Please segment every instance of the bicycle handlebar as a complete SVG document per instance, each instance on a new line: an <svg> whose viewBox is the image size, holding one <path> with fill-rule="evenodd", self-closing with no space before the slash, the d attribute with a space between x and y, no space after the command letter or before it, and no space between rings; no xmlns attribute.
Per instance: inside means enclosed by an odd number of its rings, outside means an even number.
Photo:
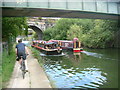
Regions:
<svg viewBox="0 0 120 90"><path fill-rule="evenodd" d="M25 54L28 56L30 54Z"/></svg>

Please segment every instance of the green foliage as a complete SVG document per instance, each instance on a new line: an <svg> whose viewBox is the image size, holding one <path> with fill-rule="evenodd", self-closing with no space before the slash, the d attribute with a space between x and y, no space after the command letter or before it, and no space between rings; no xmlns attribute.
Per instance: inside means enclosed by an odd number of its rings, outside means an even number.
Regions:
<svg viewBox="0 0 120 90"><path fill-rule="evenodd" d="M91 20L91 22L94 20L84 19L69 19L63 18L65 19L61 19L55 23L57 24L52 28L48 28L44 33L44 40L56 39L57 40L61 39L62 40L66 40L67 38L67 32L70 28L70 26L75 24L79 26L82 25L84 29L83 33L85 33L92 28L93 24L94 23L90 23Z"/></svg>
<svg viewBox="0 0 120 90"><path fill-rule="evenodd" d="M67 39L69 40L73 40L73 38L76 38L74 37L81 39L81 37L83 33L83 27L81 26L79 26L75 24L73 25L71 25L69 30L67 32ZM78 34L78 32L79 32L79 33Z"/></svg>
<svg viewBox="0 0 120 90"><path fill-rule="evenodd" d="M41 17L37 18L40 20L43 18Z"/></svg>
<svg viewBox="0 0 120 90"><path fill-rule="evenodd" d="M13 42L15 42L15 38L19 35L24 35L22 34L27 35L28 33L28 27L26 22L26 18L21 17L23 18L19 17L3 17L2 20L2 41L8 42L8 51L10 55L11 53L11 49L13 45Z"/></svg>
<svg viewBox="0 0 120 90"><path fill-rule="evenodd" d="M44 33L44 40L56 39L57 40L73 40L73 38L78 37L81 42L84 46L92 48L99 48L114 47L115 38L115 34L118 30L118 22L114 20L108 20L92 19L60 19L53 28L51 28L47 29Z"/></svg>
<svg viewBox="0 0 120 90"><path fill-rule="evenodd" d="M27 34L27 29L26 18L21 17L23 18L17 17L3 17L2 20L2 35L3 41L8 41L10 37L16 38L14 37L17 37L20 33L20 35L24 33Z"/></svg>
<svg viewBox="0 0 120 90"><path fill-rule="evenodd" d="M38 36L36 32L35 34L34 32L33 37L34 38L37 40L38 40Z"/></svg>
<svg viewBox="0 0 120 90"><path fill-rule="evenodd" d="M14 51L12 49L12 51L10 55L6 53L8 52L6 51L4 51L2 55L2 77L3 87L7 86L4 84L8 81L9 81L10 78L12 74L14 66L16 60L16 56Z"/></svg>
<svg viewBox="0 0 120 90"><path fill-rule="evenodd" d="M32 52L34 57L38 59L39 59L40 53L39 51L34 48L30 47L30 48Z"/></svg>
<svg viewBox="0 0 120 90"><path fill-rule="evenodd" d="M49 40L52 39L52 32L53 32L52 30L53 30L53 28L49 28L44 32L44 37L43 38L44 40ZM51 31L52 31L52 32Z"/></svg>
<svg viewBox="0 0 120 90"><path fill-rule="evenodd" d="M66 34L68 29L71 28L68 26L72 25L72 19L67 19L69 20L65 19L59 19L61 20L57 21L56 25L52 28L50 28L44 32L44 37L45 35L44 39L47 40L53 39L60 40L58 39L65 40L66 40L67 36ZM48 36L47 37L47 35L48 35Z"/></svg>
<svg viewBox="0 0 120 90"><path fill-rule="evenodd" d="M85 46L93 48L101 48L112 47L110 45L114 44L112 43L114 40L114 28L110 28L112 27L110 25L109 27L107 26L111 24L105 24L107 23L106 20L95 20L95 22L94 20L95 24L94 28L90 30L90 31L85 34L83 34L82 41L84 42L82 42ZM106 44L110 43L109 44L109 45Z"/></svg>

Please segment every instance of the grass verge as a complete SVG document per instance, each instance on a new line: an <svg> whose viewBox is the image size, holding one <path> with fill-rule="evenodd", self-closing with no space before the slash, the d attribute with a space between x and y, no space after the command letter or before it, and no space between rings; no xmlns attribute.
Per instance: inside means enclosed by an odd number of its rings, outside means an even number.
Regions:
<svg viewBox="0 0 120 90"><path fill-rule="evenodd" d="M7 51L3 51L2 58L2 88L6 88L7 84L7 83L10 79L13 71L16 59L16 55L14 50L13 49L10 55L7 54Z"/></svg>
<svg viewBox="0 0 120 90"><path fill-rule="evenodd" d="M34 48L30 47L29 47L31 50L34 57L35 58L36 58L41 66L43 66L42 56L41 58L40 53L40 52Z"/></svg>
<svg viewBox="0 0 120 90"><path fill-rule="evenodd" d="M2 54L0 52L0 90L2 89Z"/></svg>
<svg viewBox="0 0 120 90"><path fill-rule="evenodd" d="M2 69L1 68L2 68L0 64L0 89L1 90L2 88Z"/></svg>

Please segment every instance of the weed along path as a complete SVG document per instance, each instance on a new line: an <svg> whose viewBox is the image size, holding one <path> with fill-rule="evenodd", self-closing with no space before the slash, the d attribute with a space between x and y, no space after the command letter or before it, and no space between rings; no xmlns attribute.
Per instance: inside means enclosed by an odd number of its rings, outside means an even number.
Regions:
<svg viewBox="0 0 120 90"><path fill-rule="evenodd" d="M29 73L28 71L25 75L25 79L22 78L22 73L20 69L19 64L20 63L16 62L13 73L12 77L7 88L52 88L48 79L44 71L40 66L37 60L37 59L34 58L30 49L28 47L29 55L27 58L28 62L27 61L28 65Z"/></svg>

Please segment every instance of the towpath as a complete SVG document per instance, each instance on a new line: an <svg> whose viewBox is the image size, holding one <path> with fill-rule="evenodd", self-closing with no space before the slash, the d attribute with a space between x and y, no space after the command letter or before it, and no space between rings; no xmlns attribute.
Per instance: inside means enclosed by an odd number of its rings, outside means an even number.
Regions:
<svg viewBox="0 0 120 90"><path fill-rule="evenodd" d="M52 88L48 79L44 71L40 66L37 60L37 59L34 58L30 49L28 48L27 48L29 52L29 56L27 58L28 62L26 63L28 63L29 73L28 71L25 75L25 79L22 78L22 75L21 71L19 67L19 63L17 62L16 62L13 73L12 77L7 88Z"/></svg>

